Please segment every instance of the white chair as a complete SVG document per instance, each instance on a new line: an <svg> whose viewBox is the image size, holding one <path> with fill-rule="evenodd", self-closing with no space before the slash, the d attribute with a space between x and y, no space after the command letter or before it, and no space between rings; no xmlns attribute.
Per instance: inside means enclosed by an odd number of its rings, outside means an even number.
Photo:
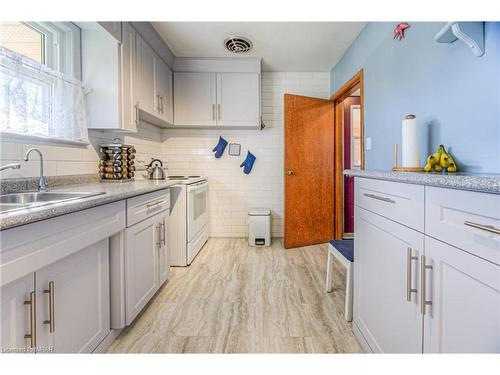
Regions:
<svg viewBox="0 0 500 375"><path fill-rule="evenodd" d="M330 240L328 247L327 274L326 279L326 292L332 292L333 288L333 267L334 257L340 261L346 268L346 280L345 303L345 318L348 322L352 321L353 299L353 277L354 247L354 240Z"/></svg>

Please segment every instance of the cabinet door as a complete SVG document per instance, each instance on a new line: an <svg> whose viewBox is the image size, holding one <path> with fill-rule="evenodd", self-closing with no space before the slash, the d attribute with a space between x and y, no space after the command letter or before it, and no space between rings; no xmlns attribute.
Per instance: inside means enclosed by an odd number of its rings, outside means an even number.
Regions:
<svg viewBox="0 0 500 375"><path fill-rule="evenodd" d="M155 74L156 74L155 78L159 101L159 114L161 119L168 122L173 123L172 79L172 72L168 66L157 56L157 61Z"/></svg>
<svg viewBox="0 0 500 375"><path fill-rule="evenodd" d="M260 126L260 75L256 73L217 73L217 124L221 126Z"/></svg>
<svg viewBox="0 0 500 375"><path fill-rule="evenodd" d="M155 85L155 75L156 55L154 51L142 38L138 33L136 38L137 48L137 99L140 109L151 114L157 114L158 112L157 91Z"/></svg>
<svg viewBox="0 0 500 375"><path fill-rule="evenodd" d="M419 286L418 260L411 260L408 268L408 247L412 256L417 257L423 252L424 239L422 234L406 227L356 206L355 210L355 228L356 238L355 242L354 283L355 291L354 322L363 335L374 352L395 353L415 353L422 352L422 324L423 318L419 308ZM418 290L417 293L411 293L410 301L407 300L408 287ZM408 286L407 279L409 271L411 274L410 283Z"/></svg>
<svg viewBox="0 0 500 375"><path fill-rule="evenodd" d="M176 72L174 76L174 121L175 125L186 126L212 126L216 125L216 77L215 73L178 73Z"/></svg>
<svg viewBox="0 0 500 375"><path fill-rule="evenodd" d="M157 217L153 216L126 229L126 256L125 260L126 268L126 323L128 326L156 292L158 288L158 267L159 227Z"/></svg>
<svg viewBox="0 0 500 375"><path fill-rule="evenodd" d="M160 242L158 249L159 253L159 286L163 285L170 277L170 257L167 234L169 210L159 213L158 217Z"/></svg>
<svg viewBox="0 0 500 375"><path fill-rule="evenodd" d="M121 105L122 117L122 129L137 132L137 120L138 122L136 107L136 52L136 31L129 23L125 22L121 24L123 28L122 34L123 36L121 46L121 93L122 101Z"/></svg>
<svg viewBox="0 0 500 375"><path fill-rule="evenodd" d="M37 327L38 345L44 348L52 348L55 353L91 353L110 331L109 273L109 240L105 239L57 262L41 270L36 273L37 301Z"/></svg>
<svg viewBox="0 0 500 375"><path fill-rule="evenodd" d="M32 331L31 324L31 315L32 311L31 306L25 303L25 301L30 301L30 294L35 292L35 279L34 274L30 274L20 279L15 281L4 286L0 289L1 303L1 309L0 314L1 318L0 331L0 351L4 353L26 352L35 351L31 346L30 338L25 338L25 335L29 335ZM36 294L34 296L36 300Z"/></svg>
<svg viewBox="0 0 500 375"><path fill-rule="evenodd" d="M433 269L426 272L427 287L426 299L431 301L433 305L427 306L424 322L424 352L429 353L500 353L500 266L494 264L434 239L426 236L425 243L426 264L431 265Z"/></svg>

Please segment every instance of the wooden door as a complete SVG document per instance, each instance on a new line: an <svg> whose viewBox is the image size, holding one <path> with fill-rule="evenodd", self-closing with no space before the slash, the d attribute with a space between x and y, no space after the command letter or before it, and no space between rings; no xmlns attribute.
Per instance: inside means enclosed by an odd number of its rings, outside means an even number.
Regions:
<svg viewBox="0 0 500 375"><path fill-rule="evenodd" d="M217 125L224 126L251 126L255 127L260 125L260 75L256 73L217 73Z"/></svg>
<svg viewBox="0 0 500 375"><path fill-rule="evenodd" d="M109 273L109 240L105 239L57 262L41 270L36 272L37 302L37 329L38 345L41 349L52 348L55 353L91 353L110 331ZM49 289L51 281L53 288ZM51 318L53 320L51 333Z"/></svg>
<svg viewBox="0 0 500 375"><path fill-rule="evenodd" d="M285 94L285 112L284 116L285 130L285 161L284 165L285 179L285 237L284 242L285 248L290 248L327 242L333 238L334 230L334 109L331 101L322 99Z"/></svg>
<svg viewBox="0 0 500 375"><path fill-rule="evenodd" d="M126 229L126 256L125 260L126 274L126 324L129 325L134 319L155 293L158 289L158 272L159 268L158 263L158 250L160 241L159 230L159 225L156 215L134 225Z"/></svg>
<svg viewBox="0 0 500 375"><path fill-rule="evenodd" d="M411 257L418 257L423 253L424 241L424 235L407 227L356 206L355 210L355 229L356 237L354 243L355 249L354 278L354 322L365 338L372 351L379 353L422 353L422 331L423 317L420 311L420 290L419 265L416 259L409 259L408 248L411 248ZM408 301L408 288L417 289L417 293L411 293ZM410 276L410 284L407 283Z"/></svg>
<svg viewBox="0 0 500 375"><path fill-rule="evenodd" d="M215 73L176 73L174 75L174 121L175 125L186 126L216 126L216 77Z"/></svg>
<svg viewBox="0 0 500 375"><path fill-rule="evenodd" d="M155 66L157 57L153 49L149 46L145 40L141 38L138 33L136 38L137 50L137 101L138 99L140 109L151 114L156 115L158 111L157 91L155 85Z"/></svg>
<svg viewBox="0 0 500 375"><path fill-rule="evenodd" d="M30 335L33 331L31 325L31 314L35 312L34 316L36 320L36 309L31 309L31 305L25 304L26 301L30 301L31 292L35 300L39 296L35 294L35 277L33 273L1 287L0 292L1 301L0 310L0 316L1 320L0 329L0 351L5 353L28 352L34 353L36 349L35 347L37 343L33 342L32 348L30 338L25 338L25 335Z"/></svg>
<svg viewBox="0 0 500 375"><path fill-rule="evenodd" d="M426 294L426 299L431 301L433 305L427 306L424 322L424 353L500 353L500 266L426 236L425 243L426 264L434 267L426 272L427 287Z"/></svg>

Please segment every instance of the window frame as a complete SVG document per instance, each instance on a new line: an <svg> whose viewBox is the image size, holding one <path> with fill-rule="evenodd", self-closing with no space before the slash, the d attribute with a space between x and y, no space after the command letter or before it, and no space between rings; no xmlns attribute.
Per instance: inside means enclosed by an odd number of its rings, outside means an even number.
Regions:
<svg viewBox="0 0 500 375"><path fill-rule="evenodd" d="M81 29L73 23L69 22L23 22L23 23L44 35L44 65L68 75L74 78L81 79Z"/></svg>

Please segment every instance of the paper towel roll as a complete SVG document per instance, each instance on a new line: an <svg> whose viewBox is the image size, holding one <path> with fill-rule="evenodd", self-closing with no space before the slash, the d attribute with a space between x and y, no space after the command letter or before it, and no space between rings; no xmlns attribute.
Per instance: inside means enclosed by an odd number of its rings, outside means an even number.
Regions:
<svg viewBox="0 0 500 375"><path fill-rule="evenodd" d="M402 122L402 167L420 167L420 131L418 122L417 118L413 115L407 115Z"/></svg>

